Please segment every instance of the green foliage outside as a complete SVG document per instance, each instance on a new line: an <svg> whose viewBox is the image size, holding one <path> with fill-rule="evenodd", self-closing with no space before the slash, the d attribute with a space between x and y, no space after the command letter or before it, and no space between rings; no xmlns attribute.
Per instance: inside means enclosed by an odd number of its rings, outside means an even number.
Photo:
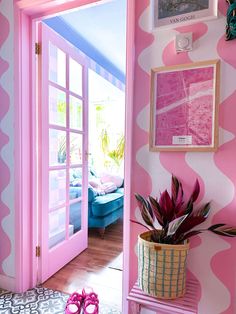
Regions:
<svg viewBox="0 0 236 314"><path fill-rule="evenodd" d="M107 168L111 168L115 165L116 168L119 169L124 158L124 154L125 142L124 136L125 135L121 134L116 142L115 147L111 148L110 137L107 130L103 128L100 137L101 149L103 153L104 157L104 167Z"/></svg>

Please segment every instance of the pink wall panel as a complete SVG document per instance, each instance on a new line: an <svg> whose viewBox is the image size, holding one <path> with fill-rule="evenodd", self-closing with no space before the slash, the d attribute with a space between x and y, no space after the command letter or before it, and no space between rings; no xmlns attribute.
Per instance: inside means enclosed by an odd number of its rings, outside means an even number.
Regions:
<svg viewBox="0 0 236 314"><path fill-rule="evenodd" d="M142 109L143 105L148 103L149 99L149 91L150 87L149 76L138 66L137 62L137 58L144 48L152 44L153 38L152 34L144 34L138 27L138 20L143 11L147 6L149 1L139 1L135 3L136 7L136 41L135 39L136 51L135 50L136 57L135 59L136 63L134 77L135 77L134 88L134 101L133 114L135 118ZM149 193L151 186L151 182L149 174L144 169L134 162L132 172L135 173L135 178L131 175L132 180L131 185L131 202L134 203L134 192L137 192L141 190L145 194ZM134 122L134 132L135 136L133 139L133 154L132 158L135 161L136 157L136 153L141 147L147 143L148 139L148 134L141 130ZM137 266L134 262L135 257L131 253L131 257L130 261L131 265L130 270L130 275L132 279L131 283L133 284L136 279L137 270ZM131 247L133 247L137 239L136 234L132 230L132 225L131 228ZM131 213L131 219L135 219L135 212ZM145 182L145 185L142 183Z"/></svg>
<svg viewBox="0 0 236 314"><path fill-rule="evenodd" d="M6 259L11 253L11 243L5 227L4 226L5 218L10 214L10 210L6 204L3 199L3 192L7 187L9 183L10 179L10 172L8 166L5 161L3 157L3 151L5 147L9 142L9 137L6 133L3 126L3 122L9 110L10 106L10 96L4 85L4 77L9 69L9 63L5 58L3 50L10 33L10 26L9 22L7 18L1 11L1 6L0 7L0 23L1 27L0 36L0 120L1 124L0 135L0 170L1 174L0 179L0 195L1 193L0 202L0 274L4 275L8 275L4 269L3 264ZM0 0L0 6L2 4Z"/></svg>
<svg viewBox="0 0 236 314"><path fill-rule="evenodd" d="M236 225L236 216L235 212L236 204L235 188L236 182L235 150L236 145L235 141L236 129L235 119L236 113L236 90L235 85L236 69L236 40L228 42L224 41L225 19L227 5L224 0L219 0L219 8L222 15L218 19L175 28L168 30L159 30L152 33L149 26L149 0L141 0L136 3L136 55L134 93L133 162L132 174L133 180L132 193L137 192L146 195L150 193L156 195L165 188L169 188L172 173L180 178L188 195L191 191L195 178L199 179L201 187L199 202L212 201L212 212L205 227L212 223L223 222ZM221 59L221 98L219 123L220 127L220 144L216 153L200 153L168 152L154 153L148 151L148 129L149 109L150 69L160 66L181 64L212 59ZM236 272L234 263L236 256L236 239L229 239L206 233L191 240L191 249L188 260L189 275L195 277L198 281L200 286L199 303L198 310L199 314L236 314L235 298L236 294ZM174 47L174 38L176 33L193 32L194 47L192 52L176 54ZM137 269L134 264L137 260L135 249L131 253L130 259L132 263L130 282L131 286L137 278ZM137 240L137 234L143 229L139 226L131 224L131 247L135 248ZM131 218L140 219L136 203L132 196L132 203Z"/></svg>

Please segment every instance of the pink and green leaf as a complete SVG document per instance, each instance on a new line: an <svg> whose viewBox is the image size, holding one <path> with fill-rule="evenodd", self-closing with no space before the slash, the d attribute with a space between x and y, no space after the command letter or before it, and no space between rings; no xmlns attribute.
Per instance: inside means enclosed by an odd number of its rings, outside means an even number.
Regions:
<svg viewBox="0 0 236 314"><path fill-rule="evenodd" d="M236 235L236 227L234 227L226 225L222 225L222 226L214 228L211 228L214 226L211 226L211 227L207 229L211 231L212 231L212 232L222 236L233 237L235 237Z"/></svg>
<svg viewBox="0 0 236 314"><path fill-rule="evenodd" d="M209 214L211 207L210 208L211 203L209 202L207 203L198 209L194 214L196 216L200 216L205 217L207 218Z"/></svg>
<svg viewBox="0 0 236 314"><path fill-rule="evenodd" d="M154 219L151 209L150 205L147 200L142 197L141 195L137 194L135 194L135 196L137 200L139 209L140 209L141 215L143 219L146 224L154 229L153 222L154 224L153 217Z"/></svg>
<svg viewBox="0 0 236 314"><path fill-rule="evenodd" d="M167 190L165 190L161 195L159 200L159 204L163 212L163 216L165 215L167 222L169 222L173 219L174 215L174 210L172 201L169 194Z"/></svg>
<svg viewBox="0 0 236 314"><path fill-rule="evenodd" d="M168 229L167 236L175 234L178 229L183 222L187 217L187 215L183 215L185 216L182 216L178 218L175 219L169 223Z"/></svg>
<svg viewBox="0 0 236 314"><path fill-rule="evenodd" d="M172 194L172 200L175 202L177 199L178 194L179 190L179 181L173 174L172 176L171 192Z"/></svg>
<svg viewBox="0 0 236 314"><path fill-rule="evenodd" d="M189 231L195 227L195 226L199 225L204 222L207 218L202 216L188 216L183 222L178 229L177 232L178 235L185 233Z"/></svg>
<svg viewBox="0 0 236 314"><path fill-rule="evenodd" d="M196 179L192 194L191 193L190 199L192 199L193 203L196 201L199 195L200 191L200 187L198 179Z"/></svg>
<svg viewBox="0 0 236 314"><path fill-rule="evenodd" d="M162 226L164 225L163 218L162 219L162 214L160 206L156 199L155 199L151 196L149 196L149 200L152 210L154 214L154 215L158 221L158 223Z"/></svg>

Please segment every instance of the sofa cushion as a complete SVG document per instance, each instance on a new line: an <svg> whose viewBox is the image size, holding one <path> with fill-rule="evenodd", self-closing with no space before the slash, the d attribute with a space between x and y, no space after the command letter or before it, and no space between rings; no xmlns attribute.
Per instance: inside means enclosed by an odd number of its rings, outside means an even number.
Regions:
<svg viewBox="0 0 236 314"><path fill-rule="evenodd" d="M111 193L100 196L97 196L93 202L92 205L92 214L95 216L104 216L123 206L123 195L120 193Z"/></svg>
<svg viewBox="0 0 236 314"><path fill-rule="evenodd" d="M124 194L124 188L118 188L116 191L116 193Z"/></svg>

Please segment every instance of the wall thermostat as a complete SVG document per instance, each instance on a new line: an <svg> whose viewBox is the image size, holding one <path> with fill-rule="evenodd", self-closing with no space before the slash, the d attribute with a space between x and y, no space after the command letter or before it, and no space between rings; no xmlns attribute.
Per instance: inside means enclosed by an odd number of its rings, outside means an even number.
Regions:
<svg viewBox="0 0 236 314"><path fill-rule="evenodd" d="M192 50L192 33L180 33L182 34L177 34L175 40L175 48L177 53L182 52L188 51Z"/></svg>

